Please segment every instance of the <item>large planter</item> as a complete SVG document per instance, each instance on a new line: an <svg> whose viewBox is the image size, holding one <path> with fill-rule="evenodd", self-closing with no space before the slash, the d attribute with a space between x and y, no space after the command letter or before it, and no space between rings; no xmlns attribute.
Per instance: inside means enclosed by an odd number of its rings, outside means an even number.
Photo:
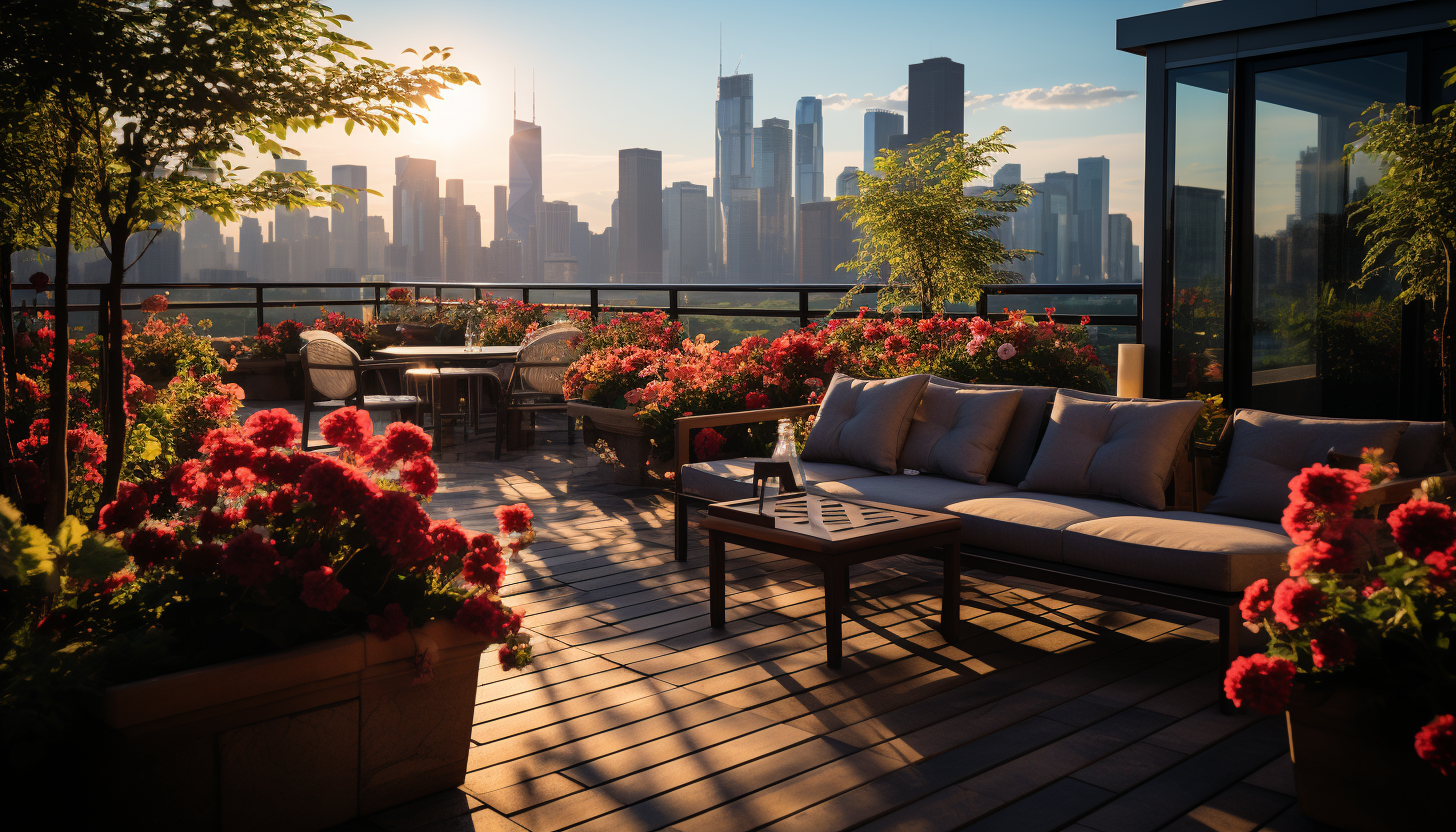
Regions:
<svg viewBox="0 0 1456 832"><path fill-rule="evenodd" d="M311 830L333 825L463 783L483 640L450 622L435 622L386 641L369 634L352 635L253 659L225 663L109 688L104 697L104 719L115 731L105 772L116 796L107 807L109 824L127 828L210 830ZM416 653L434 649L433 680L417 684Z"/></svg>
<svg viewBox="0 0 1456 832"><path fill-rule="evenodd" d="M283 359L257 359L241 358L236 360L236 370L224 372L224 381L240 384L244 391L245 399L249 403L257 401L280 401L292 399L287 372L287 362Z"/></svg>
<svg viewBox="0 0 1456 832"><path fill-rule="evenodd" d="M1408 832L1412 830L1448 829L1456 815L1456 777L1445 777L1414 754L1414 728L1395 730L1385 723L1388 713L1370 693L1347 685L1330 690L1297 690L1291 698L1287 720L1300 811L1309 818L1349 832Z"/></svg>
<svg viewBox="0 0 1456 832"><path fill-rule="evenodd" d="M631 411L597 406L578 401L568 401L567 406L568 418L582 418L584 442L590 447L604 440L617 457L613 472L613 482L621 485L638 486L650 484L647 464L651 445L644 429Z"/></svg>

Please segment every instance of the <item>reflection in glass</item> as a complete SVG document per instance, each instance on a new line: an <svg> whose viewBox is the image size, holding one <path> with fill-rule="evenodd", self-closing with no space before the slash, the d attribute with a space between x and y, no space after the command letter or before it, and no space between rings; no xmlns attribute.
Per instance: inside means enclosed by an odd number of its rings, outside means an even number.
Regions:
<svg viewBox="0 0 1456 832"><path fill-rule="evenodd" d="M1194 392L1220 395L1224 389L1226 212L1229 70L1219 69L1183 72L1173 75L1171 251L1173 294L1171 300L1172 355L1171 381L1175 397Z"/></svg>
<svg viewBox="0 0 1456 832"><path fill-rule="evenodd" d="M1356 138L1350 126L1372 102L1397 102L1405 98L1406 76L1404 53L1262 72L1255 75L1254 215L1252 301L1252 406L1279 412L1336 416L1374 416L1390 409L1373 391L1391 389L1399 373L1401 311L1393 278L1385 274L1355 290L1366 248L1348 223L1350 203L1363 197L1383 173L1375 162L1359 152L1348 166L1343 160L1345 146Z"/></svg>

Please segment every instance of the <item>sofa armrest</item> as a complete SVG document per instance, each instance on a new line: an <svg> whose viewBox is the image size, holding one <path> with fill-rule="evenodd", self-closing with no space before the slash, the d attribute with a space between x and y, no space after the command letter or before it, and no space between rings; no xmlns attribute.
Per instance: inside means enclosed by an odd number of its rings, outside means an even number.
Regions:
<svg viewBox="0 0 1456 832"><path fill-rule="evenodd" d="M809 404L796 406L678 417L675 421L676 439L675 445L674 474L679 473L690 457L688 453L690 431L695 429L757 423L812 415L818 412L819 404Z"/></svg>
<svg viewBox="0 0 1456 832"><path fill-rule="evenodd" d="M1413 492L1420 489L1423 479L1404 479L1373 486L1358 496L1355 509L1376 508L1404 503L1410 500ZM1456 476L1441 476L1441 481L1447 493L1456 492Z"/></svg>

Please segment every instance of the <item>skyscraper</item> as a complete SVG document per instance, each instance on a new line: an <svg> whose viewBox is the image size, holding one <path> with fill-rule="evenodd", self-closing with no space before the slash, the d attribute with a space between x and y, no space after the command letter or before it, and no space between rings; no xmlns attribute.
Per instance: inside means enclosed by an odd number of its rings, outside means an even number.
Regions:
<svg viewBox="0 0 1456 832"><path fill-rule="evenodd" d="M711 279L708 246L708 202L707 187L680 180L663 190L663 210L665 258L663 276L665 282L682 283L705 282Z"/></svg>
<svg viewBox="0 0 1456 832"><path fill-rule="evenodd" d="M494 190L494 212L493 219L494 233L493 240L505 239L509 236L508 212L508 187L504 185L495 185Z"/></svg>
<svg viewBox="0 0 1456 832"><path fill-rule="evenodd" d="M1076 212L1078 183L1076 174L1064 172L1046 173L1045 180L1038 188L1042 193L1040 261L1042 265L1036 268L1038 282L1068 283L1078 281L1078 259L1080 252L1077 239L1078 227Z"/></svg>
<svg viewBox="0 0 1456 832"><path fill-rule="evenodd" d="M1136 282L1136 248L1133 244L1133 228L1131 219L1125 214L1109 214L1108 221L1107 278L1110 282Z"/></svg>
<svg viewBox="0 0 1456 832"><path fill-rule="evenodd" d="M406 277L438 280L442 277L439 182L435 161L404 156L396 158L396 183L393 189L393 226L392 245L405 247L406 253L404 266Z"/></svg>
<svg viewBox="0 0 1456 832"><path fill-rule="evenodd" d="M287 242L305 239L308 235L308 223L309 211L304 208L289 209L282 206L274 208L276 241ZM306 160L296 159L274 158L275 171L282 173L307 172L308 168Z"/></svg>
<svg viewBox="0 0 1456 832"><path fill-rule="evenodd" d="M538 125L516 119L514 123L514 131L509 143L509 183L507 221L509 233L515 239L527 242L529 229L534 224L538 204L542 198L542 132Z"/></svg>
<svg viewBox="0 0 1456 832"><path fill-rule="evenodd" d="M223 239L220 225L217 220L200 211L194 211L184 222L184 234L182 254L182 273L185 280L200 281L202 270L219 270L225 267L224 258Z"/></svg>
<svg viewBox="0 0 1456 832"><path fill-rule="evenodd" d="M295 267L295 280L318 281L328 279L326 273L330 267L330 245L329 218L309 216L308 221L309 233L303 247L304 257L302 271Z"/></svg>
<svg viewBox="0 0 1456 832"><path fill-rule="evenodd" d="M859 185L858 178L859 168L852 166L846 166L836 178L835 183L835 196L839 197L851 195L859 195Z"/></svg>
<svg viewBox="0 0 1456 832"><path fill-rule="evenodd" d="M1041 242L1028 238L1028 233L1040 224L1031 221L1029 205L1016 212L1006 215L1002 223L993 233L1007 248L1038 249ZM1002 166L993 174L992 187L998 189L1023 182L1020 163L1010 163ZM1033 269L1032 262L1012 260L1002 267L1026 277L1030 277Z"/></svg>
<svg viewBox="0 0 1456 832"><path fill-rule="evenodd" d="M662 188L661 184L662 158L661 151L637 148L619 150L619 186L618 267L623 283L662 283Z"/></svg>
<svg viewBox="0 0 1456 832"><path fill-rule="evenodd" d="M730 283L755 283L761 280L759 261L759 220L761 191L754 188L733 188L729 193L731 204L727 217L727 278Z"/></svg>
<svg viewBox="0 0 1456 832"><path fill-rule="evenodd" d="M464 282L469 280L471 271L467 233L467 216L465 208L463 179L449 179L445 181L446 195L441 201L442 228L444 235L445 261L443 265L443 279L452 282Z"/></svg>
<svg viewBox="0 0 1456 832"><path fill-rule="evenodd" d="M946 57L928 59L909 66L909 127L907 134L910 142L919 142L945 131L955 134L964 133L964 66Z"/></svg>
<svg viewBox="0 0 1456 832"><path fill-rule="evenodd" d="M839 264L852 260L855 256L856 230L847 215L847 204L840 202L823 202L799 206L798 258L799 262L798 281L802 283L846 283L854 281L851 273L836 269Z"/></svg>
<svg viewBox="0 0 1456 832"><path fill-rule="evenodd" d="M334 165L332 169L332 184L358 189L356 197L336 193L331 200L343 209L331 212L331 244L333 248L333 266L354 269L355 275L367 274L368 261L366 219L368 215L367 168L361 165Z"/></svg>
<svg viewBox="0 0 1456 832"><path fill-rule="evenodd" d="M796 110L794 143L795 167L795 205L824 200L824 139L822 99L812 96L806 96L798 100Z"/></svg>
<svg viewBox="0 0 1456 832"><path fill-rule="evenodd" d="M1080 274L1082 281L1100 281L1106 279L1107 268L1110 164L1105 156L1078 159L1077 204Z"/></svg>
<svg viewBox="0 0 1456 832"><path fill-rule="evenodd" d="M127 242L127 260L134 264L136 282L153 282L178 283L181 279L182 235L175 230L165 228L160 222L153 222L148 229L133 234Z"/></svg>
<svg viewBox="0 0 1456 832"><path fill-rule="evenodd" d="M246 273L249 280L256 281L260 280L261 248L263 241L260 221L253 217L242 217L238 241L238 269Z"/></svg>
<svg viewBox="0 0 1456 832"><path fill-rule="evenodd" d="M754 131L753 154L753 186L759 190L759 281L786 282L793 280L796 270L793 240L794 203L791 191L793 171L792 158L794 137L788 122L784 119L768 118Z"/></svg>
<svg viewBox="0 0 1456 832"><path fill-rule="evenodd" d="M710 214L710 252L715 264L715 271L733 270L726 262L731 255L726 248L732 203L731 190L752 187L753 119L753 74L737 74L718 78L718 97L715 110L715 166L712 196L716 203Z"/></svg>
<svg viewBox="0 0 1456 832"><path fill-rule="evenodd" d="M365 233L367 252L367 260L365 274L378 275L386 274L387 264L385 253L386 247L390 245L389 234L385 229L384 221L382 216L375 215L366 217L365 224Z"/></svg>
<svg viewBox="0 0 1456 832"><path fill-rule="evenodd" d="M902 114L883 109L867 109L864 118L864 161L863 170L876 175L874 163L881 150L890 146L891 136L905 133L905 119Z"/></svg>

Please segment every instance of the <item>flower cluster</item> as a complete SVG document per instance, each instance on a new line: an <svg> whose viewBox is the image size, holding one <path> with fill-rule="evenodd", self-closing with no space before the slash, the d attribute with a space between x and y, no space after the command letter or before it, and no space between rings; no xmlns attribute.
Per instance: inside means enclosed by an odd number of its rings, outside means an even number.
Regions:
<svg viewBox="0 0 1456 832"><path fill-rule="evenodd" d="M666 313L659 310L640 312L603 312L609 318L603 322L594 322L585 310L572 310L567 313L569 321L583 328L585 333L572 345L584 354L632 345L647 349L664 351L673 349L684 337L684 326L679 322L671 321Z"/></svg>
<svg viewBox="0 0 1456 832"><path fill-rule="evenodd" d="M444 325L463 338L467 331L473 334L477 345L519 345L528 334L551 322L551 309L543 304L533 304L510 298L498 298L488 295L480 300L468 300L414 296L407 288L397 287L389 290L387 303L382 310L383 320L434 326Z"/></svg>
<svg viewBox="0 0 1456 832"><path fill-rule="evenodd" d="M258 328L256 337L242 347L251 358L279 360L290 354L297 354L301 348L300 333L306 328L299 321L289 319L274 325L265 323Z"/></svg>
<svg viewBox="0 0 1456 832"><path fill-rule="evenodd" d="M1437 716L1417 734L1415 744L1420 756L1445 773L1454 770L1451 715L1441 715L1456 698L1456 664L1447 645L1456 633L1456 577L1451 570L1456 553L1456 515L1445 500L1438 479L1428 480L1412 499L1394 509L1384 521L1355 517L1363 493L1393 473L1393 466L1380 462L1381 449L1367 449L1359 472L1314 464L1290 481L1290 502L1281 522L1295 544L1287 558L1288 577L1273 586L1262 578L1246 589L1240 608L1247 627L1267 632L1271 642L1266 654L1239 659L1228 669L1224 688L1230 699L1265 713L1276 713L1286 706L1297 679L1314 685L1328 679L1353 679L1402 703L1402 712ZM1378 555L1382 524L1400 551Z"/></svg>
<svg viewBox="0 0 1456 832"><path fill-rule="evenodd" d="M979 382L990 383L1051 386L1097 391L1107 390L1111 380L1088 339L1085 316L1080 325L1060 324L1053 319L1055 308L1046 308L1046 319L1037 320L1021 311L1007 310L1005 320L993 322L977 317L970 320L971 336L964 347L970 357L972 371Z"/></svg>
<svg viewBox="0 0 1456 832"><path fill-rule="evenodd" d="M128 328L123 337L123 349L133 364L135 372L153 384L165 384L167 380L180 373L193 372L205 374L234 369L232 363L220 357L209 338L202 333L211 328L211 321L204 319L192 324L186 314L178 314L170 319L161 315L167 309L167 299L161 295L155 295L142 303L142 310L150 313L140 329Z"/></svg>

